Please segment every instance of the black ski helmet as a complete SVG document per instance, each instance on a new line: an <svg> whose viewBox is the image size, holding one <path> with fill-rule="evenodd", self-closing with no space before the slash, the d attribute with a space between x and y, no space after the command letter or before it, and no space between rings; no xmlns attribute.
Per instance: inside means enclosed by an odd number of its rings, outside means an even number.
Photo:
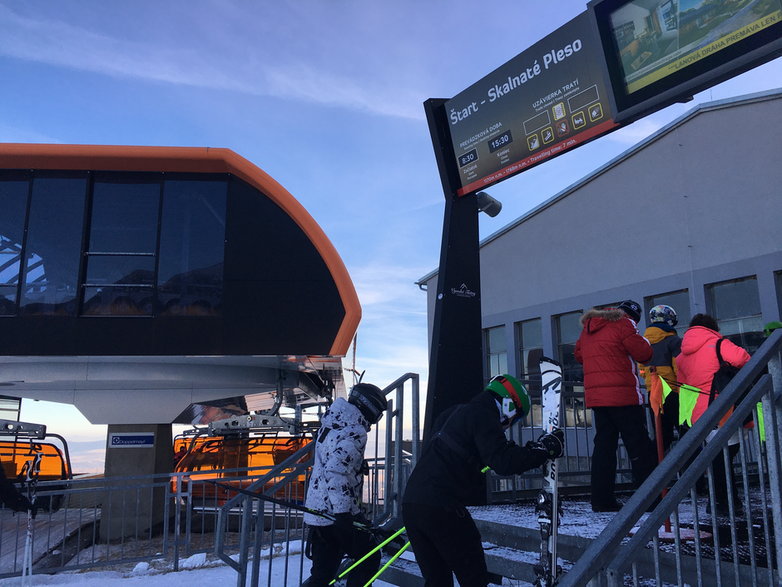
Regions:
<svg viewBox="0 0 782 587"><path fill-rule="evenodd" d="M368 383L357 383L351 390L349 394L348 401L357 407L370 424L376 424L381 418L383 413L387 407L387 401L385 396L381 390L376 386Z"/></svg>

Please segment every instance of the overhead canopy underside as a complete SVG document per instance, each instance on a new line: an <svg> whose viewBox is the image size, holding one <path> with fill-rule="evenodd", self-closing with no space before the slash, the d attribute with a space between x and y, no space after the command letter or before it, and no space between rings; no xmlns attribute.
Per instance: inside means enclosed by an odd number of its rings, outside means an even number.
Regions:
<svg viewBox="0 0 782 587"><path fill-rule="evenodd" d="M0 357L0 394L63 403L73 404L92 424L146 424L176 422L186 424L205 424L221 417L220 410L235 414L250 411L266 411L280 408L307 407L346 394L340 358L299 356L251 356L247 357ZM210 416L208 407L218 408Z"/></svg>

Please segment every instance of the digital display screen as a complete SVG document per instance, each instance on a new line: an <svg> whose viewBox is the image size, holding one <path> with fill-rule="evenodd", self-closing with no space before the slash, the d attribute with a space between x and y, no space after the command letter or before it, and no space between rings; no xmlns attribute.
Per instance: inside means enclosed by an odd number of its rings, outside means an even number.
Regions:
<svg viewBox="0 0 782 587"><path fill-rule="evenodd" d="M782 0L633 0L610 12L610 27L626 92L631 95L671 75L679 72L721 52L742 41L782 22Z"/></svg>
<svg viewBox="0 0 782 587"><path fill-rule="evenodd" d="M612 119L609 95L601 65L603 51L588 14L585 12L530 47L445 103L448 129L458 171L458 184L455 191L460 196L485 188L618 128Z"/></svg>

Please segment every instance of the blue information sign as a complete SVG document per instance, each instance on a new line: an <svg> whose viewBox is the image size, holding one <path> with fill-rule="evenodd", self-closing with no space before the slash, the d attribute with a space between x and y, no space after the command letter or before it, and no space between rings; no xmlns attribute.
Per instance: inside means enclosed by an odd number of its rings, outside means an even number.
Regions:
<svg viewBox="0 0 782 587"><path fill-rule="evenodd" d="M155 437L154 433L140 433L111 433L109 436L108 448L150 448L154 446Z"/></svg>

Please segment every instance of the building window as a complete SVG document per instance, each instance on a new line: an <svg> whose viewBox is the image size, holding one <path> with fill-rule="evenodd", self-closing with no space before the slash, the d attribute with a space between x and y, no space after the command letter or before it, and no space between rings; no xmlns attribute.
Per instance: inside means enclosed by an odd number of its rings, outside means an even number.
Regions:
<svg viewBox="0 0 782 587"><path fill-rule="evenodd" d="M583 371L581 365L576 360L574 354L576 343L582 330L580 322L582 312L579 310L554 317L557 342L558 359L562 365L563 369L563 379L570 381L580 381L583 377Z"/></svg>
<svg viewBox="0 0 782 587"><path fill-rule="evenodd" d="M500 374L504 374L508 372L507 361L507 347L505 337L505 329L504 325L484 330L484 338L486 362L486 368L488 379Z"/></svg>
<svg viewBox="0 0 782 587"><path fill-rule="evenodd" d="M21 309L25 315L75 315L78 291L83 229L84 208L87 188L86 173L81 177L59 177L43 175L37 176L33 181L29 214L27 238L25 244Z"/></svg>
<svg viewBox="0 0 782 587"><path fill-rule="evenodd" d="M652 307L663 304L672 307L676 313L678 321L676 328L678 334L682 337L686 330L691 319L691 315L689 295L687 289L648 297L646 297L644 301L646 313L644 319L647 326L651 325L648 318Z"/></svg>
<svg viewBox="0 0 782 587"><path fill-rule="evenodd" d="M160 261L158 281L158 296L161 315L212 316L220 314L222 306L225 239L227 182L223 180L215 181L193 180L166 180L165 185L160 246Z"/></svg>
<svg viewBox="0 0 782 587"><path fill-rule="evenodd" d="M539 391L541 382L539 364L539 360L543 353L542 321L539 317L535 319L523 321L516 324L516 333L518 348L518 371L521 378L530 381L530 392Z"/></svg>
<svg viewBox="0 0 782 587"><path fill-rule="evenodd" d="M131 178L101 178L94 181L88 249L86 253L87 264L82 314L89 315L137 316L153 314L154 309L154 279L157 256L157 236L161 186L160 179L145 180L141 177L135 176Z"/></svg>
<svg viewBox="0 0 782 587"><path fill-rule="evenodd" d="M763 326L757 282L756 276L712 284L706 286L707 302L710 312L718 322L722 334L751 353L758 349L763 340Z"/></svg>
<svg viewBox="0 0 782 587"><path fill-rule="evenodd" d="M4 212L0 216L0 315L15 315L17 311L17 294L21 269L22 249L29 185L29 181L24 177L17 175L4 175L0 181L0 206Z"/></svg>

